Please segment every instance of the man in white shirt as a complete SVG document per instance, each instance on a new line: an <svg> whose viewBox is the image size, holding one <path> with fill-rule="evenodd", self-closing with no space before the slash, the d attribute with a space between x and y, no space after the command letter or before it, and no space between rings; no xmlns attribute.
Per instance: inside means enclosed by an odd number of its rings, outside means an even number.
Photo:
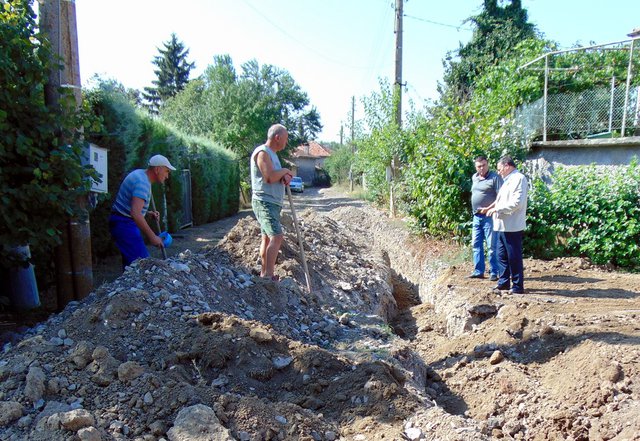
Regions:
<svg viewBox="0 0 640 441"><path fill-rule="evenodd" d="M528 182L525 176L517 170L513 159L509 156L504 156L498 161L497 168L498 173L503 179L503 184L500 189L494 203L487 207L487 215L493 217L493 225L497 241L496 250L498 259L499 277L495 290L508 290L512 294L524 294L524 282L522 248L522 239L526 224L526 218Z"/></svg>

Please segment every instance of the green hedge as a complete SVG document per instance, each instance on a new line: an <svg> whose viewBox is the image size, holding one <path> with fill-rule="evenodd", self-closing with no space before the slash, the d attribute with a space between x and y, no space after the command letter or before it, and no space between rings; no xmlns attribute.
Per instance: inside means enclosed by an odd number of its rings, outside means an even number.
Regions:
<svg viewBox="0 0 640 441"><path fill-rule="evenodd" d="M553 258L561 256L578 256L587 257L595 264L612 264L618 267L634 270L640 269L640 192L640 168L635 160L628 167L610 168L587 166L557 169L553 176L553 181L549 187L539 179L534 179L528 205L528 227L524 247L526 252L537 258Z"/></svg>

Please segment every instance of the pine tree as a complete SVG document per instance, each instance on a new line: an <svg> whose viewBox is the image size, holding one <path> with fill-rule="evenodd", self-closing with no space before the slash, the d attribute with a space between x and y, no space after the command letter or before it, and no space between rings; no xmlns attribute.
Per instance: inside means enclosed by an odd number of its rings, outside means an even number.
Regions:
<svg viewBox="0 0 640 441"><path fill-rule="evenodd" d="M152 81L153 87L145 87L143 95L146 102L145 106L154 114L158 114L163 103L169 98L173 97L185 87L189 80L190 72L196 65L187 61L189 50L184 47L183 43L179 41L175 33L172 33L170 41L163 43L165 49L158 49L159 55L155 56L153 62L159 69L154 70L157 80Z"/></svg>

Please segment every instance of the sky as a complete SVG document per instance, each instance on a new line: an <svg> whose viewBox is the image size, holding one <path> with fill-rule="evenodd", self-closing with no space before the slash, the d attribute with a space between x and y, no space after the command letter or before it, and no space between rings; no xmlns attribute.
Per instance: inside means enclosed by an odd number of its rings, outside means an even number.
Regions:
<svg viewBox="0 0 640 441"><path fill-rule="evenodd" d="M260 65L269 64L288 71L319 112L324 128L316 140L341 142L341 127L345 127L342 141L348 141L347 124L351 117L351 101L355 97L355 120L364 118L361 99L379 91L379 79L391 84L395 77L394 0L75 0L79 49L80 73L83 86L91 87L91 78L96 74L105 79L113 79L130 88L142 89L155 79L153 59L174 32L189 51L188 60L196 64L190 78L198 77L211 64L215 55L230 54L238 73L243 63L255 59ZM402 81L407 84L403 91L403 110L408 109L410 99L416 108L422 108L426 100L437 98L437 86L443 75L442 61L449 52L468 42L472 35L472 27L465 20L481 11L483 0L406 0L404 4ZM562 49L576 44L605 43L628 39L627 34L640 26L640 2L636 0L521 0L530 20L545 37L559 43Z"/></svg>

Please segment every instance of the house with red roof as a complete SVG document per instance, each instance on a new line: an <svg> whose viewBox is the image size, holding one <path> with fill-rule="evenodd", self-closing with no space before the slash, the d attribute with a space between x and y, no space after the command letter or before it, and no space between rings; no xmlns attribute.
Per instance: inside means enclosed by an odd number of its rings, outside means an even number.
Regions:
<svg viewBox="0 0 640 441"><path fill-rule="evenodd" d="M323 146L317 142L311 140L309 143L298 146L294 151L291 158L297 169L297 176L301 177L305 185L312 185L317 181L319 176L324 176L323 168L325 159L331 155L330 149Z"/></svg>

